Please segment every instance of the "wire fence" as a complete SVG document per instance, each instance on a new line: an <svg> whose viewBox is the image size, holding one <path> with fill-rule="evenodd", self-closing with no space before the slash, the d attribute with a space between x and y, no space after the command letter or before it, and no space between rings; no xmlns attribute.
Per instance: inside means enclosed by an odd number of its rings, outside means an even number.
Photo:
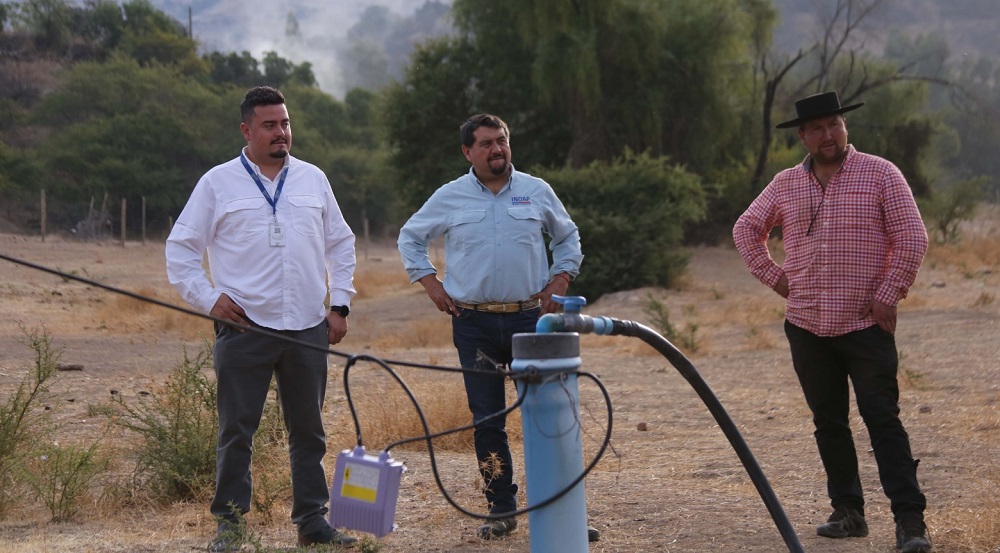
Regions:
<svg viewBox="0 0 1000 553"><path fill-rule="evenodd" d="M43 188L37 198L26 198L5 202L3 218L14 229L40 237L44 241L47 236L57 234L88 241L116 241L123 245L128 240L136 240L145 243L148 236L166 236L173 224L173 217L148 219L148 210L145 196L134 198L112 198L107 193L101 198L91 197L88 203L63 199L49 195Z"/></svg>

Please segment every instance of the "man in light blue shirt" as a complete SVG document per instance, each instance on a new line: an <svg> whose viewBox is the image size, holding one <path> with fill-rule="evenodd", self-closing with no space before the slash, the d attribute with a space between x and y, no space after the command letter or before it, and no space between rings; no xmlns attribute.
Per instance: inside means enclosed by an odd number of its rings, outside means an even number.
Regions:
<svg viewBox="0 0 1000 553"><path fill-rule="evenodd" d="M462 152L472 166L467 174L439 188L399 231L398 248L411 282L420 282L439 310L452 316L454 342L463 368L500 370L512 360L511 339L515 333L534 332L538 317L559 308L551 299L552 294L565 295L570 281L578 275L582 258L578 229L547 182L512 168L508 126L495 115L481 114L469 118L460 128ZM496 417L474 427L474 442L491 514L501 516L479 527L478 534L483 540L504 537L516 528L516 519L502 515L516 510L517 485L513 482L511 456L503 417ZM506 409L504 376L465 373L465 386L474 422ZM444 235L446 275L442 283L428 253L429 242ZM545 235L551 236L552 266L548 262ZM591 542L599 538L596 528L589 531Z"/></svg>

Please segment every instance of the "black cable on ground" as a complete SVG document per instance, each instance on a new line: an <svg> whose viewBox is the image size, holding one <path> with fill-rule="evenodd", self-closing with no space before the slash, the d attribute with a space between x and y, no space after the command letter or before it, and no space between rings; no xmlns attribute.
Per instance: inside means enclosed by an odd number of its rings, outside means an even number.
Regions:
<svg viewBox="0 0 1000 553"><path fill-rule="evenodd" d="M498 520L528 513L551 504L568 493L587 476L601 459L610 442L613 418L610 396L606 388L595 375L587 372L576 372L576 374L594 381L601 391L607 406L608 418L606 431L600 447L592 460L576 478L557 493L535 504L509 512L490 514L475 513L459 505L448 493L441 479L434 452L433 439L438 437L475 428L475 423L442 431L431 433L424 414L416 398L403 379L384 360L368 355L357 355L349 358L344 370L344 379L345 393L356 431L357 445L363 445L361 426L350 392L349 375L350 369L359 360L366 360L377 364L390 373L403 389L416 410L424 431L424 435L405 438L389 444L383 449L387 452L400 445L418 441L426 441L431 468L436 484L447 502L458 511L470 517L488 520ZM518 394L516 401L506 408L481 419L478 423L511 413L524 402L527 386L524 391ZM537 372L530 367L524 373L513 373L509 371L502 374L513 379L533 379L538 377ZM466 369L472 372L484 372L476 369Z"/></svg>
<svg viewBox="0 0 1000 553"><path fill-rule="evenodd" d="M523 514L550 504L566 494L596 466L610 442L612 419L610 395L598 378L590 373L580 372L576 374L592 379L600 388L608 407L608 425L604 439L598 453L577 478L560 492L545 500L527 508L494 515L477 514L458 506L445 490L438 472L433 452L432 438L472 428L473 425L431 434L424 416L411 391L389 365L394 365L452 372L484 372L480 369L457 368L381 359L369 356L357 356L294 339L262 327L238 324L132 292L1 254L1 259L138 300L256 333L349 359L344 374L346 387L348 368L361 358L377 363L389 371L404 388L418 412L426 435L405 439L391 446L426 439L434 477L440 490L451 505L467 516L490 520ZM613 319L613 329L611 334L638 337L665 356L693 387L713 415L744 465L790 551L799 553L803 550L791 524L763 473L735 425L724 408L689 360L667 340L651 329L635 322ZM361 431L349 394L349 387L345 388L360 445ZM493 417L508 413L519 406L524 398L520 396L516 403L502 411L489 416ZM526 375L503 374L512 378L533 378L530 369Z"/></svg>
<svg viewBox="0 0 1000 553"><path fill-rule="evenodd" d="M733 447L748 473L790 551L794 553L800 553L804 551L792 525L763 472L736 426L718 399L690 361L672 344L662 336L651 329L637 322L612 319L613 323L612 335L619 335L637 337L650 345L668 359L693 388L708 408Z"/></svg>
<svg viewBox="0 0 1000 553"><path fill-rule="evenodd" d="M252 332L339 357L350 358L351 354L295 339L262 327L235 323L230 320L218 318L208 314L172 304L153 298L54 269L16 258L0 253L0 259L57 276L65 280L72 280L140 301L152 304L189 315L226 325L245 331ZM388 364L407 367L452 372L474 372L478 369L469 369L422 364L410 362L393 360L383 360Z"/></svg>
<svg viewBox="0 0 1000 553"><path fill-rule="evenodd" d="M382 359L367 355L353 355L292 338L280 333L258 326L240 324L105 284L9 256L0 253L0 259L87 285L186 314L270 337L348 359L344 369L345 393L355 427L358 446L363 444L360 424L350 393L348 378L349 369L359 360L367 360L375 363L386 369L403 388L416 409L425 435L400 440L389 445L385 449L412 442L426 440L428 451L435 480L447 502L463 514L471 517L490 520L504 518L527 513L550 504L566 494L596 466L610 442L612 414L610 397L606 389L596 376L582 371L577 374L591 379L597 384L605 398L608 411L608 425L602 445L592 461L575 480L558 493L535 505L507 513L485 515L472 512L458 505L447 493L441 480L434 455L432 439L441 436L474 428L474 424L431 434L424 414L411 390L390 365L450 372L499 374L481 369L458 368ZM486 420L510 413L524 402L524 396L519 394L517 401L503 410L481 419ZM537 372L529 369L526 374L514 374L509 371L500 374L513 379L537 378Z"/></svg>

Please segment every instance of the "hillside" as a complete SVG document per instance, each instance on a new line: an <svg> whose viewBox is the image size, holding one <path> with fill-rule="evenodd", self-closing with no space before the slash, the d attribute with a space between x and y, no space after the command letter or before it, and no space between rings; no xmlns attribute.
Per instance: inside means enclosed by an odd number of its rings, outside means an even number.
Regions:
<svg viewBox="0 0 1000 553"><path fill-rule="evenodd" d="M1000 42L996 38L996 30L1000 21L996 0L882 0L860 29L866 47L880 54L890 31L900 31L911 37L934 34L942 38L949 45L952 63L963 57L981 58L1000 58ZM836 4L847 4L848 0L772 0L781 13L781 19L774 36L774 43L781 50L791 52L815 40L822 21L826 20ZM871 0L865 0L863 4L872 4ZM854 5L863 3L855 0Z"/></svg>

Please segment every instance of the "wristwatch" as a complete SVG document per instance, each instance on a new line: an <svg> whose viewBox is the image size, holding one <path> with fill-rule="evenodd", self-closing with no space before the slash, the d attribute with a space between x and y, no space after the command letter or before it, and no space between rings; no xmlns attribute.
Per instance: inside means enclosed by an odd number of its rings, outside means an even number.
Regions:
<svg viewBox="0 0 1000 553"><path fill-rule="evenodd" d="M348 306L340 305L331 305L330 308L331 312L336 313L342 317L347 318L350 312L350 308Z"/></svg>

